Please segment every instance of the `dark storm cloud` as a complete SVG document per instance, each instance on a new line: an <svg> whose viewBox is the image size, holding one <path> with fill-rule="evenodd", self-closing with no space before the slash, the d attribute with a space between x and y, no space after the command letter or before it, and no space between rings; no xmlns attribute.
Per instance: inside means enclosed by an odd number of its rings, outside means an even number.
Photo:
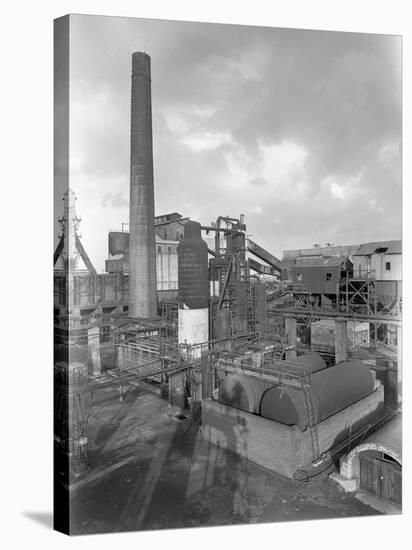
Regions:
<svg viewBox="0 0 412 550"><path fill-rule="evenodd" d="M156 212L177 211L207 223L221 214L247 214L248 230L279 255L286 248L309 246L314 242L333 241L340 243L400 237L400 148L401 130L400 41L399 37L205 24L197 24L75 15L72 19L71 44L72 181L82 206L84 239L99 226L103 235L100 246L90 240L100 265L106 253L104 233L106 228L127 220L131 52L138 50L148 51L152 61L152 82Z"/></svg>

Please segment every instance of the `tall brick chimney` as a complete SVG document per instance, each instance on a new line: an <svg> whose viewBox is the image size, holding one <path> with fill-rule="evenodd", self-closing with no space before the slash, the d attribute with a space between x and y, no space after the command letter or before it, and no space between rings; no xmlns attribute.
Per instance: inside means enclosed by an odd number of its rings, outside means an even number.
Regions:
<svg viewBox="0 0 412 550"><path fill-rule="evenodd" d="M145 52L135 52L132 56L131 115L130 191L130 230L129 253L129 317L152 318L157 316L157 299L155 239L154 201L152 130L151 97L151 65L150 58Z"/></svg>

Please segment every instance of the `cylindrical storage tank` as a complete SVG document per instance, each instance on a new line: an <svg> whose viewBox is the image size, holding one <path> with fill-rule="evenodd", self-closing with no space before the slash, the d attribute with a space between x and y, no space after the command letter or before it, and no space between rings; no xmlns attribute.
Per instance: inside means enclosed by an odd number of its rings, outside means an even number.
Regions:
<svg viewBox="0 0 412 550"><path fill-rule="evenodd" d="M259 412L261 399L264 392L274 385L264 381L253 377L240 375L231 375L223 379L219 384L218 401L226 405L252 413L258 414Z"/></svg>
<svg viewBox="0 0 412 550"><path fill-rule="evenodd" d="M327 367L326 363L322 357L318 353L314 352L311 352L298 356L288 360L288 363L292 365L297 367L302 368L302 373L307 372L313 373L324 369Z"/></svg>
<svg viewBox="0 0 412 550"><path fill-rule="evenodd" d="M369 367L360 361L349 361L314 373L311 377L311 392L315 424L333 415L370 394L374 388L374 381ZM268 390L263 394L260 408L261 416L283 424L292 425L298 425L303 432L309 424L305 395L301 389L294 389L287 387L276 387Z"/></svg>
<svg viewBox="0 0 412 550"><path fill-rule="evenodd" d="M178 260L178 271L179 301L184 304L190 309L200 309L208 307L209 288L208 273L208 249L207 244L201 239L201 226L199 222L188 221L184 227L184 237L179 243L177 248Z"/></svg>

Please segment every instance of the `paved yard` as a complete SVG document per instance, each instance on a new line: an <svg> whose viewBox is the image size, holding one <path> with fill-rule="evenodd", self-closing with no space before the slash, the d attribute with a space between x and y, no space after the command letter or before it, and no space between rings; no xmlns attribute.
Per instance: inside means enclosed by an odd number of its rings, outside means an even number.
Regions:
<svg viewBox="0 0 412 550"><path fill-rule="evenodd" d="M141 388L129 387L122 404L113 392L102 392L94 396L89 421L89 474L101 474L111 465L108 473L76 489L71 493L72 505L72 531L76 534L101 532L266 522L373 515L377 512L345 493L327 478L305 483L285 479L203 441L200 432L186 419L175 418L179 411L168 406L167 401ZM114 467L120 460L124 465L119 468Z"/></svg>

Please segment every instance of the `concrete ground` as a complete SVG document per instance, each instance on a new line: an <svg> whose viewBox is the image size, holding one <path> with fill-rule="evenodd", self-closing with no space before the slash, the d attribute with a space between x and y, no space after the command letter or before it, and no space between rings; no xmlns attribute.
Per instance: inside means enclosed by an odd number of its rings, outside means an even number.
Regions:
<svg viewBox="0 0 412 550"><path fill-rule="evenodd" d="M165 400L141 387L129 387L122 403L115 392L102 390L94 395L89 420L89 469L86 477L79 478L79 486L70 493L72 534L77 534L235 524L376 515L376 511L348 494L327 478L303 482L287 480L203 441L199 430L186 418L178 418L180 410L169 406Z"/></svg>

